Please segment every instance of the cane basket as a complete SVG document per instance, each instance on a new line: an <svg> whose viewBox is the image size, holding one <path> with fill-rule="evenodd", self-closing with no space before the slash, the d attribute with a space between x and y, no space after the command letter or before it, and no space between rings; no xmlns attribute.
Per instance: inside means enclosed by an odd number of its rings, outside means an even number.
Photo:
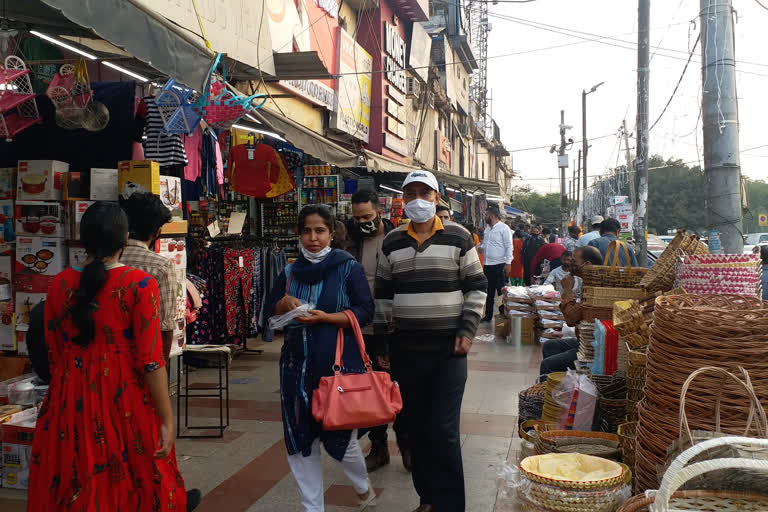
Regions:
<svg viewBox="0 0 768 512"><path fill-rule="evenodd" d="M650 292L662 291L667 292L673 288L675 279L675 264L680 256L699 254L708 254L709 251L706 245L698 241L694 235L687 235L683 233L678 233L665 249L652 267L643 277L638 286L646 289Z"/></svg>

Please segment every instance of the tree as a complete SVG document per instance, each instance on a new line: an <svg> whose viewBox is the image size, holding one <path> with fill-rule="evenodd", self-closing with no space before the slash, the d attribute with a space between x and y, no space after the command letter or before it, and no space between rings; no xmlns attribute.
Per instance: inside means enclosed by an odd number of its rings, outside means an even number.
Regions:
<svg viewBox="0 0 768 512"><path fill-rule="evenodd" d="M669 159L665 162L660 156L652 156L649 161L648 186L649 184L648 213L649 230L662 235L680 228L701 233L705 232L707 220L704 207L705 185L703 175L699 167L690 167L684 164L682 160L676 159Z"/></svg>
<svg viewBox="0 0 768 512"><path fill-rule="evenodd" d="M768 214L768 183L761 180L752 180L746 177L746 189L748 201L748 209L744 212L743 225L744 234L758 232L768 232L768 227L764 226L759 226L759 215L764 214Z"/></svg>
<svg viewBox="0 0 768 512"><path fill-rule="evenodd" d="M529 186L523 186L513 189L511 207L525 211L534 215L537 223L548 224L558 226L560 222L560 195L556 193L544 194L543 195L536 192Z"/></svg>

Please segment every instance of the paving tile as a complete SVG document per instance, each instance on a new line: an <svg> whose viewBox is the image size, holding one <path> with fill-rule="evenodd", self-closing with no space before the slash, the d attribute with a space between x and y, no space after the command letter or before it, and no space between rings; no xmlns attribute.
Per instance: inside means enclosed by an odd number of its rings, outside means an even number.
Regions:
<svg viewBox="0 0 768 512"><path fill-rule="evenodd" d="M343 485L333 484L325 491L324 500L326 505L332 505L344 507L357 507L359 503L359 500L355 491L351 485ZM382 497L385 491L383 488L373 487L378 497Z"/></svg>

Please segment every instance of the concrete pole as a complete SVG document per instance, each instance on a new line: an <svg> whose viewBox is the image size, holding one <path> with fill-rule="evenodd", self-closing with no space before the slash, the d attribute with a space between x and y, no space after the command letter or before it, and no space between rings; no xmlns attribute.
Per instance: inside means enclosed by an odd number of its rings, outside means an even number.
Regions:
<svg viewBox="0 0 768 512"><path fill-rule="evenodd" d="M626 166L630 191L630 199L634 212L634 207L637 201L635 182L635 174L633 168L631 156L628 139L630 138L626 128L626 118L622 123L622 134L625 146L625 152Z"/></svg>
<svg viewBox="0 0 768 512"><path fill-rule="evenodd" d="M637 200L634 205L633 226L633 234L638 254L638 264L642 267L646 267L647 259L647 249L646 234L647 230L648 164L649 120L649 63L650 31L650 0L638 0L638 59L637 82L637 106L636 131L637 135L635 175L630 177L636 180L636 190Z"/></svg>
<svg viewBox="0 0 768 512"><path fill-rule="evenodd" d="M580 153L580 159L582 162L581 168L583 173L582 178L583 187L585 198L587 191L587 164L588 146L587 131L586 108L586 100L587 94L586 90L582 90L582 149ZM586 209L583 209L582 226L587 226Z"/></svg>
<svg viewBox="0 0 768 512"><path fill-rule="evenodd" d="M733 40L734 33L731 0L701 0L700 20L701 24L702 59L702 109L706 198L705 207L710 228L718 232L723 251L728 254L739 254L743 252L741 196L741 174L739 152L739 129L735 74L735 60Z"/></svg>
<svg viewBox="0 0 768 512"><path fill-rule="evenodd" d="M576 188L577 186L576 197L576 210L577 208L576 221L578 223L582 223L583 227L583 218L585 214L583 210L583 204L581 194L581 176L582 154L582 150L579 150L577 167Z"/></svg>
<svg viewBox="0 0 768 512"><path fill-rule="evenodd" d="M566 143L565 138L566 130L567 128L564 121L564 110L561 110L560 115L560 137L561 141L558 154L558 164L560 168L561 200L560 204L561 220L561 234L567 231L567 224L568 212L566 190L566 176L565 171L567 167L567 157L565 154Z"/></svg>

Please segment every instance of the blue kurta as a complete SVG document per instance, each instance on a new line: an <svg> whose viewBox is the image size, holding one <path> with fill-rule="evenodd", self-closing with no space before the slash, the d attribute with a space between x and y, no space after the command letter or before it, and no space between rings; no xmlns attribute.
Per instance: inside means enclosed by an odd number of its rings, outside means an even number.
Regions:
<svg viewBox="0 0 768 512"><path fill-rule="evenodd" d="M280 363L280 371L282 414L286 446L289 455L301 453L305 456L310 456L312 443L319 437L330 455L338 460L342 460L349 442L351 431L323 431L311 414L312 392L318 388L320 377L332 375L336 349L337 327L331 324L316 324L308 327L295 322L286 328ZM354 313L361 327L369 323L373 318L374 304L362 266L349 254L340 250L334 250L321 262L313 265L301 256L282 273L276 281L265 306L265 314L272 315L277 302L287 293L303 301L316 304L315 308L331 314L349 309ZM344 373L365 371L357 344L350 328L346 330L343 356Z"/></svg>

